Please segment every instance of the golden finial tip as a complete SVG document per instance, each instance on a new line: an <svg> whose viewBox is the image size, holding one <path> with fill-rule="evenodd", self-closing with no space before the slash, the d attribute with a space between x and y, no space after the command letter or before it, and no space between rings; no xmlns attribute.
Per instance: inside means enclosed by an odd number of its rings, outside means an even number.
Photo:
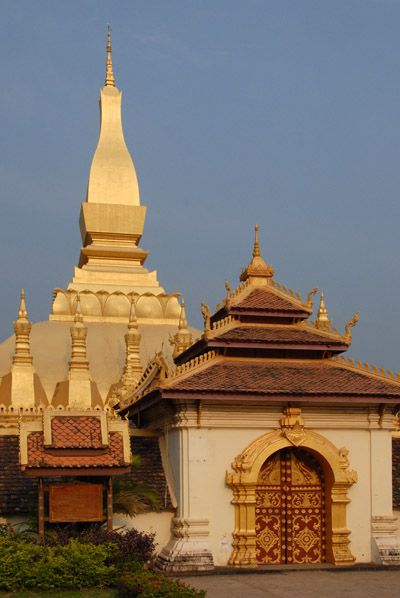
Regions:
<svg viewBox="0 0 400 598"><path fill-rule="evenodd" d="M255 235L253 253L253 257L257 257L260 256L260 250L258 234L259 228L258 224L255 224Z"/></svg>
<svg viewBox="0 0 400 598"><path fill-rule="evenodd" d="M18 313L18 319L27 319L27 310L25 300L25 292L23 288L21 289L20 298L20 303Z"/></svg>
<svg viewBox="0 0 400 598"><path fill-rule="evenodd" d="M106 60L106 71L105 86L110 86L115 87L115 80L113 71L112 58L111 34L111 27L109 23L107 26L107 37Z"/></svg>

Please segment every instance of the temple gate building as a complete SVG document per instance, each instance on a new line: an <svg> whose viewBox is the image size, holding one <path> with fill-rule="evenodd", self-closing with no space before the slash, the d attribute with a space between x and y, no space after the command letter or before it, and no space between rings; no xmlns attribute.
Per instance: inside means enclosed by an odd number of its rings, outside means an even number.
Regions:
<svg viewBox="0 0 400 598"><path fill-rule="evenodd" d="M175 357L176 367L171 368L160 354L148 366L137 386L120 399L120 413L128 414L137 427L159 433L165 451L169 483L178 505L170 541L158 556L158 567L168 570L208 569L214 566L253 567L259 565L328 563L343 565L372 561L397 562L399 555L399 540L392 511L391 444L400 397L400 377L340 356L350 345L358 314L348 321L343 334L332 328L322 294L316 319L311 323L313 288L305 301L274 281L274 269L261 258L256 226L253 258L240 276L241 284L232 292L227 282L225 299L212 316L207 305L203 304L204 330L202 338Z"/></svg>

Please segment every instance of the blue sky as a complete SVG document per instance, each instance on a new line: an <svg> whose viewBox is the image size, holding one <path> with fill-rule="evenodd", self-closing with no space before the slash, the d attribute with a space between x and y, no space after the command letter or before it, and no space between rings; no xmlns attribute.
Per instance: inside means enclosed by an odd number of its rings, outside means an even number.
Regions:
<svg viewBox="0 0 400 598"><path fill-rule="evenodd" d="M263 256L276 267L276 279L305 294L313 285L324 289L331 320L341 329L357 308L360 312L351 355L391 369L399 369L398 339L400 332L399 303L400 73L400 2L372 0L240 0L127 0L113 1L91 0L2 0L0 27L1 74L0 199L0 269L3 283L0 295L0 339L8 335L17 310L19 288L25 287L32 321L48 318L53 287L66 287L78 258L80 245L78 222L80 203L84 200L90 163L98 135L98 93L104 79L106 23L112 24L114 68L118 86L122 89L125 136L138 172L142 203L149 207L142 246L151 252L146 265L157 270L165 290L184 292L192 325L201 325L199 305L203 298L212 306L223 297L225 278L233 285L250 256L254 222L259 222Z"/></svg>

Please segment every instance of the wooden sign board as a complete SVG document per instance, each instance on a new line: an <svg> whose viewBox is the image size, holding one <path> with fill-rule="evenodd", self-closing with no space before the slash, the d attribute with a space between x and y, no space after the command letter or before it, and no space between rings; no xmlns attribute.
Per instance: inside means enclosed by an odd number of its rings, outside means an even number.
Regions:
<svg viewBox="0 0 400 598"><path fill-rule="evenodd" d="M82 522L101 521L104 519L103 514L103 484L53 484L49 486L49 522Z"/></svg>

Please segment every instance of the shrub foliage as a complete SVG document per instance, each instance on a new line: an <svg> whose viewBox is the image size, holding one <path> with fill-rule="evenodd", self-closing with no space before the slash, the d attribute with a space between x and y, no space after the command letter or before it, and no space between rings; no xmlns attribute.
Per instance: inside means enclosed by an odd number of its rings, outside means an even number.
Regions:
<svg viewBox="0 0 400 598"><path fill-rule="evenodd" d="M207 593L202 590L198 590L191 587L179 580L168 578L158 573L141 568L133 572L124 572L119 579L117 584L118 598L204 598Z"/></svg>
<svg viewBox="0 0 400 598"><path fill-rule="evenodd" d="M31 589L35 588L46 590L60 587L67 588L82 588L96 586L100 587L110 585L110 580L115 583L117 570L113 561L115 557L115 547L111 545L83 545L73 539L67 546L41 546L27 542L10 539L2 537L0 541L0 588L8 591L26 588Z"/></svg>
<svg viewBox="0 0 400 598"><path fill-rule="evenodd" d="M154 556L154 536L133 530L123 531L108 531L102 528L92 528L86 529L62 527L56 528L43 539L39 541L36 535L28 532L17 533L12 527L0 525L0 590L12 591L25 589L32 590L50 590L58 588L81 588L117 586L120 598L156 598L160 597L179 598L204 598L205 592L191 588L182 582L168 578L145 568L144 564Z"/></svg>

